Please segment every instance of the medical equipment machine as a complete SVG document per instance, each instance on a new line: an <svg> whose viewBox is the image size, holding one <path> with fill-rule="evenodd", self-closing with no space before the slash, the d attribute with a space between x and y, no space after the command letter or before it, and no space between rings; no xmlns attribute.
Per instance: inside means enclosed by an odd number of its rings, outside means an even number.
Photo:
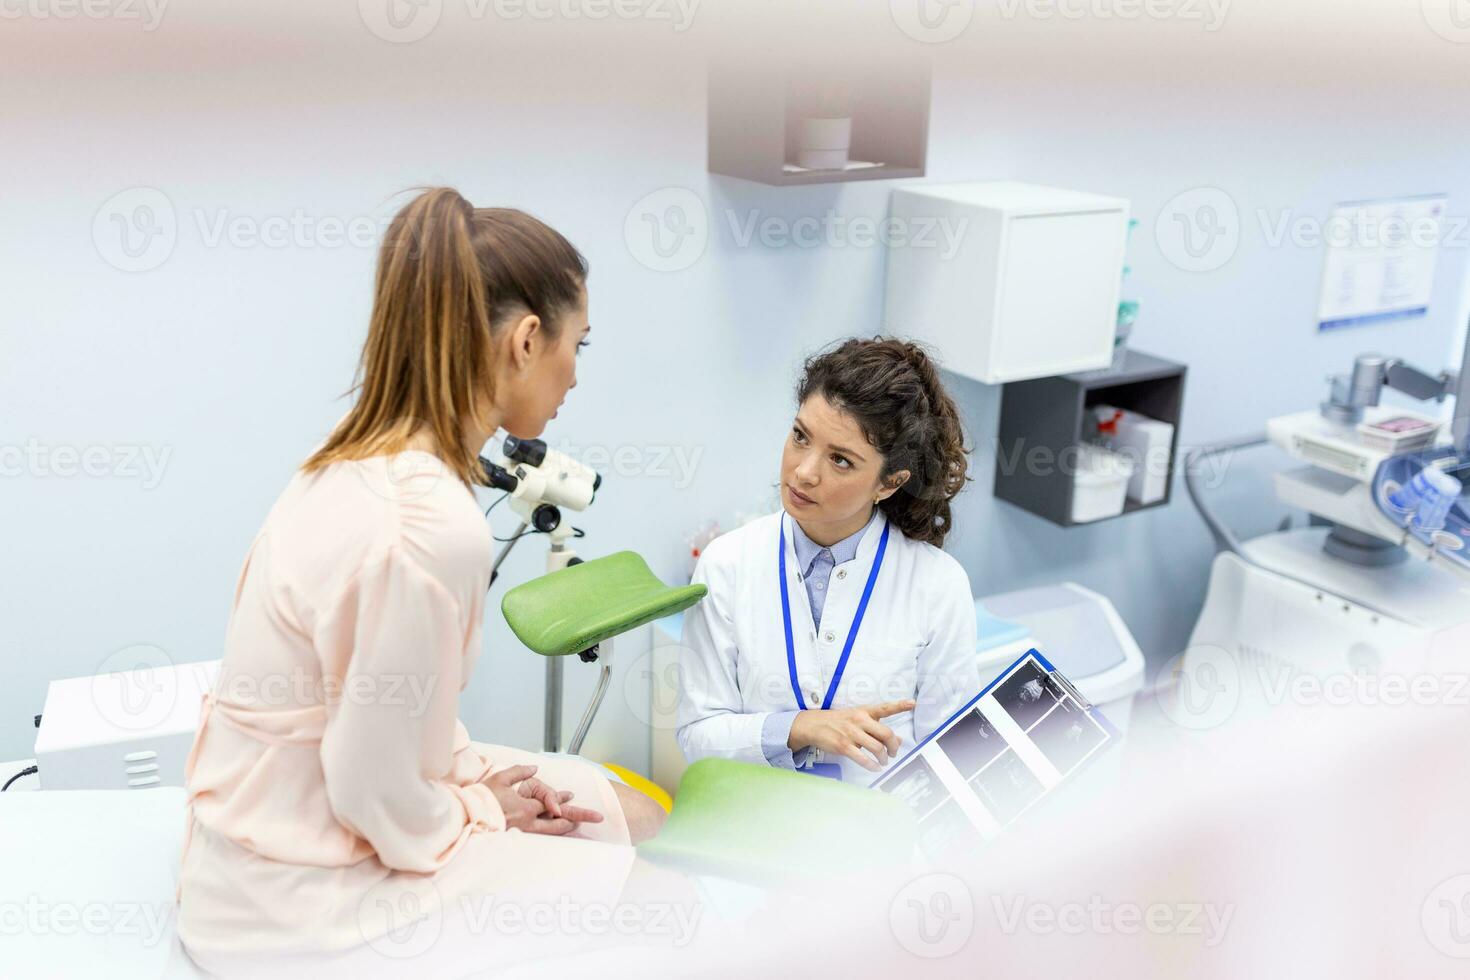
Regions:
<svg viewBox="0 0 1470 980"><path fill-rule="evenodd" d="M222 663L218 660L176 665L144 656L125 669L50 682L34 747L41 789L132 789L183 785L184 767L198 724L202 696L212 688Z"/></svg>
<svg viewBox="0 0 1470 980"><path fill-rule="evenodd" d="M519 439L512 436L506 438L497 462L479 457L487 486L505 491L520 522L492 563L490 583L495 584L501 566L520 538L532 533L546 534L550 540L546 571L552 573L582 562L566 543L581 533L563 519L562 509L582 511L594 501L602 477L592 469L536 439ZM543 746L546 751L557 752L561 741L563 693L563 660L558 656L548 656L545 665L545 695ZM595 653L582 659L590 662L597 658ZM606 666L610 651L603 655Z"/></svg>
<svg viewBox="0 0 1470 980"><path fill-rule="evenodd" d="M1070 581L982 597L976 600L978 647L981 677L992 676L1033 647L1038 648L1074 683L1082 697L1103 712L1121 735L1129 726L1133 697L1144 687L1145 657L1123 619L1107 597Z"/></svg>
<svg viewBox="0 0 1470 980"><path fill-rule="evenodd" d="M523 440L507 436L498 463L479 457L487 486L506 491L511 501L511 507L520 519L520 524L492 565L491 582L498 576L498 569L521 536L527 532L548 534L551 541L547 572L555 571L577 561L575 552L565 546L577 531L562 520L562 508L581 512L592 503L601 484L601 475L563 453L549 448L542 439Z"/></svg>
<svg viewBox="0 0 1470 980"><path fill-rule="evenodd" d="M600 649L614 637L665 616L685 610L703 598L707 591L704 585L669 587L655 577L641 557L632 552L622 552L602 558L578 563L510 589L502 602L502 612L515 635L535 652L558 664L567 655L576 654L585 662L602 662L598 685L568 748L572 754L578 753L606 693L611 677L611 652ZM546 725L547 751L557 751L560 734L559 704L556 729ZM548 720L552 708L548 699Z"/></svg>
<svg viewBox="0 0 1470 980"><path fill-rule="evenodd" d="M1218 544L1208 592L1181 667L1186 673L1209 660L1215 673L1244 670L1265 679L1275 672L1367 674L1422 672L1453 631L1470 622L1470 522L1462 485L1470 479L1470 353L1461 372L1430 375L1394 359L1368 354L1357 359L1351 374L1330 378L1329 398L1317 410L1271 419L1266 433L1194 452L1186 464L1186 488ZM1210 457L1270 442L1307 465L1274 475L1277 498L1312 515L1309 527L1288 527L1241 543L1202 497L1198 481L1202 463ZM1427 400L1456 399L1451 441L1444 441L1439 420L1379 405L1385 386Z"/></svg>

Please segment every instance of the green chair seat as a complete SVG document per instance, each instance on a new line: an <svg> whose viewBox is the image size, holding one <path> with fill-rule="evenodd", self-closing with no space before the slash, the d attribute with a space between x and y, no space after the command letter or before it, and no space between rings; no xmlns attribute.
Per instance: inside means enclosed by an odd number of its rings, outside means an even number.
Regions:
<svg viewBox="0 0 1470 980"><path fill-rule="evenodd" d="M771 882L798 876L828 876L835 870L848 871L905 866L912 858L917 839L917 820L910 807L887 793L790 770L712 758L696 761L683 774L668 821L656 837L637 846L640 857L693 872L717 874L748 881Z"/></svg>
<svg viewBox="0 0 1470 980"><path fill-rule="evenodd" d="M545 656L562 656L583 652L600 642L696 604L708 591L704 585L669 587L657 578L637 553L625 551L567 567L508 590L502 602L503 615L518 639L534 652Z"/></svg>

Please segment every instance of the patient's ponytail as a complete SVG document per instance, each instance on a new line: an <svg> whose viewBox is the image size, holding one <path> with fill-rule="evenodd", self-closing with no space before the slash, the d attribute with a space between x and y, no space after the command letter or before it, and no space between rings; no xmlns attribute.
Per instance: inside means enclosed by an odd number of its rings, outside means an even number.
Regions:
<svg viewBox="0 0 1470 980"><path fill-rule="evenodd" d="M419 429L428 429L445 461L465 483L478 482L477 446L466 445L465 422L480 422L494 397L493 338L504 324L527 313L539 316L549 337L558 337L561 316L581 301L588 266L582 256L562 235L529 214L509 208L477 208L450 187L423 190L396 215L388 228L378 256L372 313L358 371L356 403L329 438L302 467L307 473L337 461L398 452Z"/></svg>
<svg viewBox="0 0 1470 980"><path fill-rule="evenodd" d="M798 404L818 393L834 406L853 417L871 444L883 455L882 478L887 479L899 471L909 470L909 479L879 504L888 519L909 538L941 546L952 527L951 502L968 480L968 450L957 408L941 381L936 363L919 345L893 338L850 339L807 360L797 390Z"/></svg>

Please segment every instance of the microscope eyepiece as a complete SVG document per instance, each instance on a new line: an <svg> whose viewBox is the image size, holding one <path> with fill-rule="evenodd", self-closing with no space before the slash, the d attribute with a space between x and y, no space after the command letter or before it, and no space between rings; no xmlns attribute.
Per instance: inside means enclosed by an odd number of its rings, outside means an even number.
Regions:
<svg viewBox="0 0 1470 980"><path fill-rule="evenodd" d="M519 480L503 468L481 456L478 460L482 469L486 486L509 492L513 492L519 484Z"/></svg>
<svg viewBox="0 0 1470 980"><path fill-rule="evenodd" d="M546 458L547 446L545 440L535 439L519 439L509 435L505 441L503 449L504 455L512 461L535 467L540 467Z"/></svg>

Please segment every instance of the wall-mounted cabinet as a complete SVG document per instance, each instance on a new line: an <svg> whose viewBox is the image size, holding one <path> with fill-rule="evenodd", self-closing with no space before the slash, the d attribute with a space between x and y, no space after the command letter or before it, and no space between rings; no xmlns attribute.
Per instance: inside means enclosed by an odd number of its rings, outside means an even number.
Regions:
<svg viewBox="0 0 1470 980"><path fill-rule="evenodd" d="M890 215L898 230L888 250L884 321L887 331L936 345L947 369L990 385L1103 368L1112 362L1130 202L1120 198L1010 181L983 182L904 186L892 191Z"/></svg>
<svg viewBox="0 0 1470 980"><path fill-rule="evenodd" d="M1064 527L1074 526L1074 499L1079 450L1092 433L1091 410L1103 404L1173 426L1166 459L1140 462L1165 469L1163 497L1145 505L1128 498L1121 514L1169 504L1177 458L1179 428L1187 368L1183 365L1130 349L1119 367L1005 384L1002 393L994 490L995 496Z"/></svg>
<svg viewBox="0 0 1470 980"><path fill-rule="evenodd" d="M840 60L826 58L776 67L767 59L715 62L708 77L708 171L773 185L797 185L848 181L922 177L926 166L930 96L930 73L926 63L853 51Z"/></svg>

